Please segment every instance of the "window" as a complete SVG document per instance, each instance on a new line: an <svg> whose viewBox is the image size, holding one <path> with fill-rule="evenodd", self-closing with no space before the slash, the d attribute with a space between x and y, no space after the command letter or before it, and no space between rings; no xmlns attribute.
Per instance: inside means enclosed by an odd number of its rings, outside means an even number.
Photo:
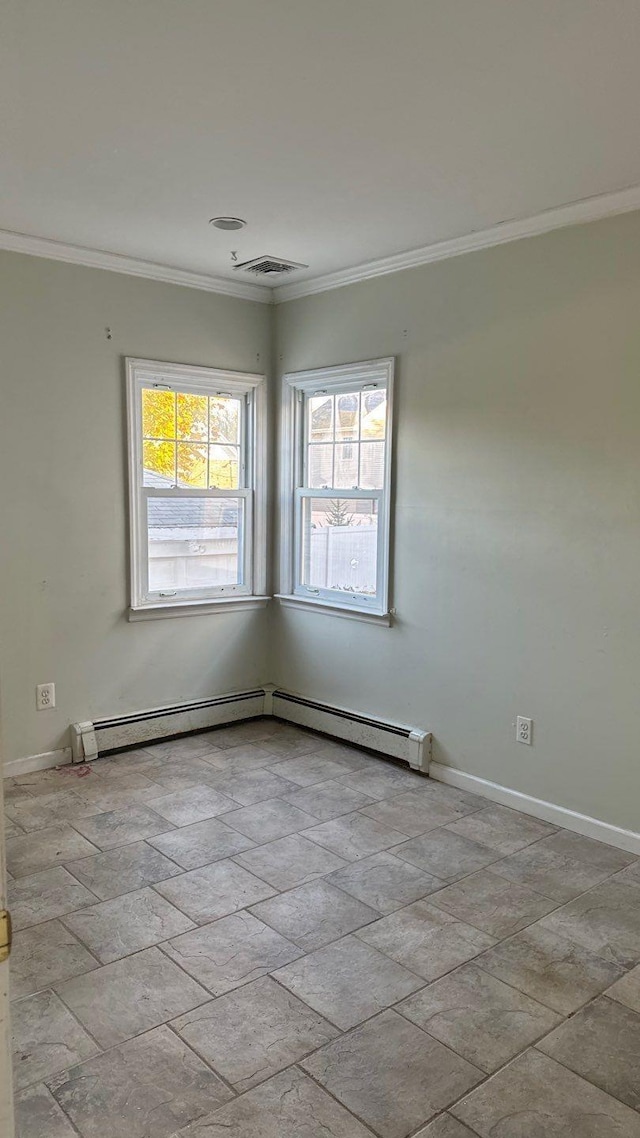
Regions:
<svg viewBox="0 0 640 1138"><path fill-rule="evenodd" d="M131 537L131 613L166 615L188 606L191 612L265 600L265 559L264 377L231 372L129 359L127 363L128 385Z"/></svg>
<svg viewBox="0 0 640 1138"><path fill-rule="evenodd" d="M384 619L388 616L391 420L393 359L375 361L284 376L282 590L278 599L291 603L307 603Z"/></svg>

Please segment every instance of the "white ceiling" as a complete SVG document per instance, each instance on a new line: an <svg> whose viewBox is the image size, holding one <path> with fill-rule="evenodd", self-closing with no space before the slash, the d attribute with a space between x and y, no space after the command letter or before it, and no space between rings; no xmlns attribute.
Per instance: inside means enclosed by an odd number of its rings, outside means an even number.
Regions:
<svg viewBox="0 0 640 1138"><path fill-rule="evenodd" d="M0 228L230 278L230 252L236 249L241 260L267 253L310 264L288 280L303 280L640 183L637 112L640 101L640 3L636 0L55 0L4 0L0 99L6 113L1 144ZM240 234L217 233L207 222L214 214L244 216L250 225Z"/></svg>

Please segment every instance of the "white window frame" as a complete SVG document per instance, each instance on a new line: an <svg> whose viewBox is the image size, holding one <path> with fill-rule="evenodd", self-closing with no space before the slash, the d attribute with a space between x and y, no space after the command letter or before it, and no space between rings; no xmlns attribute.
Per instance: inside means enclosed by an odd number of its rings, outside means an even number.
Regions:
<svg viewBox="0 0 640 1138"><path fill-rule="evenodd" d="M266 377L262 375L133 358L126 358L127 387L130 537L130 599L129 620L136 620L263 607L269 599L266 595L267 553ZM227 394L245 399L244 471L240 477L240 489L232 491L183 488L156 489L142 486L142 388L154 387L203 395ZM179 591L172 597L148 591L146 501L150 496L177 497L243 497L245 505L243 584Z"/></svg>
<svg viewBox="0 0 640 1138"><path fill-rule="evenodd" d="M394 357L285 374L283 378L280 435L281 468L280 475L280 590L276 595L281 604L295 608L310 609L377 623L390 624L391 480L393 414ZM305 441L305 398L318 392L335 394L366 389L372 386L384 386L387 391L387 426L385 434L385 459L383 489L379 490L348 491L346 497L377 498L379 503L378 528L378 591L375 598L329 590L310 588L300 583L302 499L306 497L335 499L343 496L338 489L316 490L303 486Z"/></svg>

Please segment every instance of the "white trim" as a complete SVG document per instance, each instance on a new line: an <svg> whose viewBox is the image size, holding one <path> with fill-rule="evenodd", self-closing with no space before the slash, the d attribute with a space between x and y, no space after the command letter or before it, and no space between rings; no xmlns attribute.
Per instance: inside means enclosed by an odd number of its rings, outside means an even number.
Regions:
<svg viewBox="0 0 640 1138"><path fill-rule="evenodd" d="M96 268L165 283L198 289L240 299L273 304L273 288L195 272L110 252L83 247L54 240L0 229L0 250L14 252L91 268Z"/></svg>
<svg viewBox="0 0 640 1138"><path fill-rule="evenodd" d="M5 762L2 773L4 778L16 777L22 775L69 764L72 762L71 747L60 749L16 759Z"/></svg>
<svg viewBox="0 0 640 1138"><path fill-rule="evenodd" d="M432 762L429 771L430 777L456 787L476 794L503 805L544 820L577 833L640 856L640 833L624 829L558 805L542 800L438 762Z"/></svg>
<svg viewBox="0 0 640 1138"><path fill-rule="evenodd" d="M426 246L379 259L300 282L283 285L274 289L275 304L319 293L351 284L522 239L537 236L558 229L594 221L640 209L640 185L635 185L622 190L582 199L520 219L502 222L488 228L430 244Z"/></svg>
<svg viewBox="0 0 640 1138"><path fill-rule="evenodd" d="M339 612L369 615L387 621L389 610L389 593L391 546L391 485L395 357L387 357L285 374L282 378L282 393L279 447L280 452L279 515L280 558L279 597L314 604L318 610L323 604L336 616ZM363 491L312 491L303 485L304 397L313 394L318 388L335 393L362 388L371 384L385 386L387 393L387 425L385 435L384 487L380 490ZM308 596L302 585L296 585L296 561L299 557L300 543L298 498L311 497L378 498L380 505L378 521L378 559L377 568L378 590L375 598L360 598L352 603L338 601L335 590L322 590L318 597Z"/></svg>
<svg viewBox="0 0 640 1138"><path fill-rule="evenodd" d="M267 410L266 379L264 375L128 357L125 361L127 386L127 441L129 480L130 562L130 620L143 619L145 611L158 618L163 604L157 595L147 595L147 556L146 503L148 498L169 493L173 496L235 497L244 499L245 509L243 582L233 586L178 594L175 601L168 601L165 615L177 615L177 609L206 602L212 612L214 605L241 598L246 601L261 597L266 593L267 575ZM176 390L213 394L218 390L236 396L247 396L243 412L243 452L247 465L240 489L228 491L169 488L165 491L141 487L140 473L142 464L140 392L144 386L155 384Z"/></svg>
<svg viewBox="0 0 640 1138"><path fill-rule="evenodd" d="M313 610L330 615L388 627L392 625L392 613L385 613L369 612L353 606L347 607L326 601L316 600L311 597L307 598L297 595L290 595L276 594L274 599L278 601L282 607L303 610Z"/></svg>
<svg viewBox="0 0 640 1138"><path fill-rule="evenodd" d="M128 622L134 622L188 616L195 616L252 610L266 607L271 599L269 596L243 596L241 597L226 597L219 600L206 600L177 604L150 605L143 608L130 608L128 612Z"/></svg>

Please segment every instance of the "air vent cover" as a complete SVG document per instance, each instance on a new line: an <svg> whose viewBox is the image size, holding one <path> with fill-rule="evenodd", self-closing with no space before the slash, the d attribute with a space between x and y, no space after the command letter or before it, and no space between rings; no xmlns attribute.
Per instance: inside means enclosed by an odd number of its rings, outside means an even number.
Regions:
<svg viewBox="0 0 640 1138"><path fill-rule="evenodd" d="M242 270L259 276L287 274L296 269L309 267L306 265L267 255L266 255L234 265L234 270Z"/></svg>

